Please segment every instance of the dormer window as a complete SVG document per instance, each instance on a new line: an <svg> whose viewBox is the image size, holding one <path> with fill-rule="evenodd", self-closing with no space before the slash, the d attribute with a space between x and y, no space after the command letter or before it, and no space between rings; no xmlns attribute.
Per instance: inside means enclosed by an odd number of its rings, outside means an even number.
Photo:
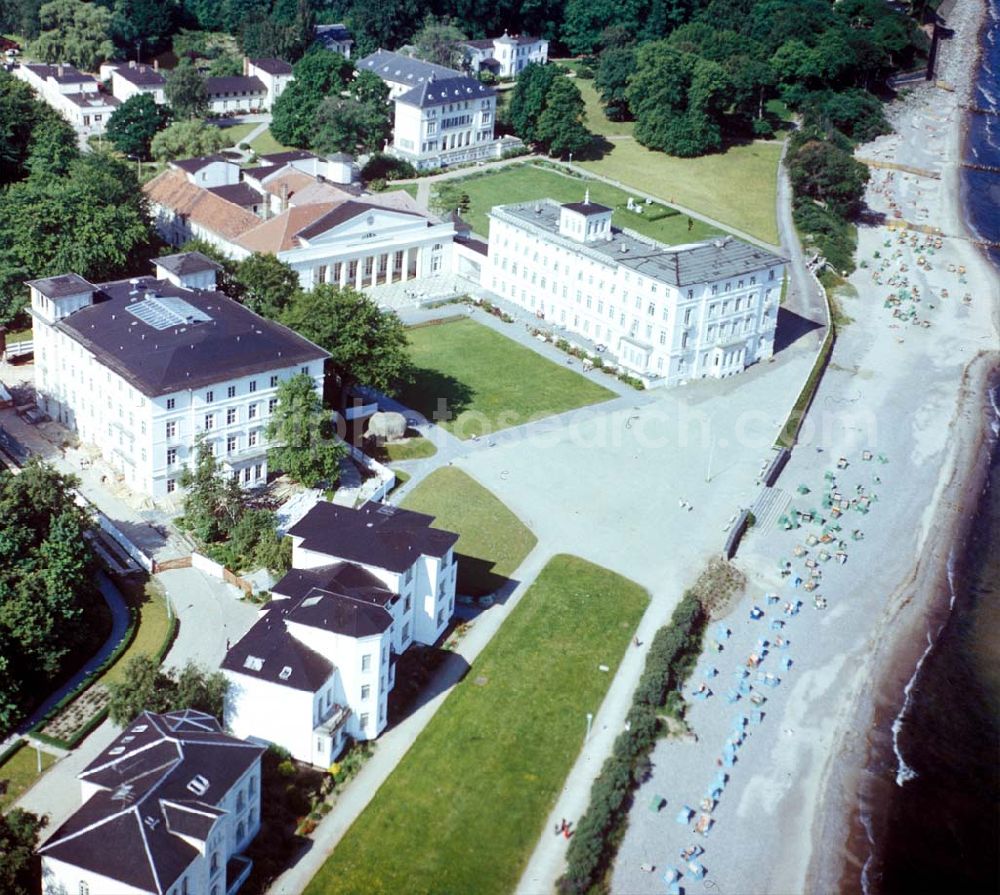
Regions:
<svg viewBox="0 0 1000 895"><path fill-rule="evenodd" d="M210 785L209 779L199 774L192 778L188 783L186 788L195 795L201 796L206 793Z"/></svg>

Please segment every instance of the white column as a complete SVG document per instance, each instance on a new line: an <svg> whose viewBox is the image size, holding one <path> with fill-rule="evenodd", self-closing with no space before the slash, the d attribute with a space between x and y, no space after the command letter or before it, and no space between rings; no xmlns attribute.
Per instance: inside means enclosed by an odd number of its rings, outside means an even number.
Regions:
<svg viewBox="0 0 1000 895"><path fill-rule="evenodd" d="M364 256L359 256L357 260L357 264L355 282L355 286L357 289L361 289L364 269L364 264L365 260Z"/></svg>
<svg viewBox="0 0 1000 895"><path fill-rule="evenodd" d="M347 285L348 260L342 260L339 275L339 286L342 288Z"/></svg>
<svg viewBox="0 0 1000 895"><path fill-rule="evenodd" d="M408 270L409 266L409 255L411 250L408 246L403 252L402 271L402 282L406 282L409 278Z"/></svg>

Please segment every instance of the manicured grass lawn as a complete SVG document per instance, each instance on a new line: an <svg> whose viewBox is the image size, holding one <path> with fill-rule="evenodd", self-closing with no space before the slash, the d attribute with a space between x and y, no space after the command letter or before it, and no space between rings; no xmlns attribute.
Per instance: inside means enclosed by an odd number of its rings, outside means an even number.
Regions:
<svg viewBox="0 0 1000 895"><path fill-rule="evenodd" d="M646 605L647 593L639 586L611 572L565 554L552 559L393 772L306 890L306 895L345 893L465 893L505 895L514 889L584 738L587 712L596 712ZM601 664L610 666L611 673L598 671Z"/></svg>
<svg viewBox="0 0 1000 895"><path fill-rule="evenodd" d="M33 746L24 745L13 754L9 760L0 766L0 811L5 811L31 787L39 778L37 771L37 753ZM42 751L42 762L43 774L57 759Z"/></svg>
<svg viewBox="0 0 1000 895"><path fill-rule="evenodd" d="M778 143L760 142L732 147L725 152L691 159L681 159L647 149L633 140L615 140L607 154L601 160L580 162L585 168L668 201L674 201L770 243L777 243L776 205L777 170L781 147Z"/></svg>
<svg viewBox="0 0 1000 895"><path fill-rule="evenodd" d="M287 151L293 148L282 145L273 137L269 129L267 129L250 143L253 151L260 155Z"/></svg>
<svg viewBox="0 0 1000 895"><path fill-rule="evenodd" d="M253 131L258 125L253 123L241 123L222 128L222 132L230 142L229 146L237 146L246 139L247 135Z"/></svg>
<svg viewBox="0 0 1000 895"><path fill-rule="evenodd" d="M399 442L387 443L383 446L386 455L391 462L428 458L436 454L437 449L432 442L421 436L416 436Z"/></svg>
<svg viewBox="0 0 1000 895"><path fill-rule="evenodd" d="M476 596L496 591L515 571L537 542L535 535L491 492L462 471L453 467L442 467L423 480L407 495L401 505L407 509L435 516L434 526L460 534L455 550L458 561L458 593Z"/></svg>
<svg viewBox="0 0 1000 895"><path fill-rule="evenodd" d="M409 194L412 198L417 199L418 184L412 183L401 184L390 181L386 183L385 189L382 192L401 190Z"/></svg>
<svg viewBox="0 0 1000 895"><path fill-rule="evenodd" d="M609 121L604 113L604 108L601 102L593 80L574 77L571 82L579 89L586 106L585 121L587 127L591 132L608 137L621 136L631 136L634 129L634 122L617 122ZM552 60L575 72L583 63L577 60Z"/></svg>
<svg viewBox="0 0 1000 895"><path fill-rule="evenodd" d="M533 201L548 197L560 202L582 201L589 188L591 200L614 208L613 223L617 226L626 227L668 244L677 244L696 241L721 233L716 229L696 220L692 221L690 230L687 216L679 213L653 220L627 210L629 193L607 184L550 167L527 163L445 182L449 191L467 193L470 199L470 210L462 215L476 233L488 236L488 213L494 205Z"/></svg>
<svg viewBox="0 0 1000 895"><path fill-rule="evenodd" d="M140 586L133 587L129 593L123 592L127 600L138 602L140 612L138 628L132 642L115 663L97 682L104 684L111 682L118 683L123 679L125 668L131 658L143 654L155 657L159 655L170 632L171 626L167 611L166 599L162 585L156 579L150 579L145 585L144 591Z"/></svg>
<svg viewBox="0 0 1000 895"><path fill-rule="evenodd" d="M557 365L487 327L470 320L461 320L409 329L410 355L416 369L414 381L403 388L399 397L402 402L461 438L485 434L614 397L614 393L568 369ZM443 409L448 415L448 419L438 419Z"/></svg>

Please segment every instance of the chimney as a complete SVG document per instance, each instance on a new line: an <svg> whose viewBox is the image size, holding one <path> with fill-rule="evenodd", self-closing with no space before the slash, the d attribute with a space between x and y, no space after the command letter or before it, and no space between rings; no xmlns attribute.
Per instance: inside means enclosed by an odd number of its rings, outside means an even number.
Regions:
<svg viewBox="0 0 1000 895"><path fill-rule="evenodd" d="M287 183L282 183L280 191L280 209L282 213L288 209L289 188Z"/></svg>
<svg viewBox="0 0 1000 895"><path fill-rule="evenodd" d="M590 203L589 192L589 187L585 192L584 206L585 205L589 205Z"/></svg>
<svg viewBox="0 0 1000 895"><path fill-rule="evenodd" d="M128 67L133 70L136 69L137 64L136 60L130 60L128 64Z"/></svg>
<svg viewBox="0 0 1000 895"><path fill-rule="evenodd" d="M159 63L158 59L154 59L153 64L153 70L157 72L159 71Z"/></svg>
<svg viewBox="0 0 1000 895"><path fill-rule="evenodd" d="M64 65L61 63L57 65L57 77L62 78L64 75Z"/></svg>

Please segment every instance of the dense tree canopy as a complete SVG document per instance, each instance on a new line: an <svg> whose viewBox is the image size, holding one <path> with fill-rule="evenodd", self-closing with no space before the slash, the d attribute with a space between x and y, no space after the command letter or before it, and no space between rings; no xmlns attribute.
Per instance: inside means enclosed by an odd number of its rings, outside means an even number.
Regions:
<svg viewBox="0 0 1000 895"><path fill-rule="evenodd" d="M341 288L322 283L310 291L300 293L282 316L281 321L329 352L328 368L333 370L343 386L362 384L392 394L398 382L410 373L405 327L394 312L380 309L372 298L349 287Z"/></svg>
<svg viewBox="0 0 1000 895"><path fill-rule="evenodd" d="M115 148L127 156L148 161L151 153L151 143L155 135L166 126L170 118L170 110L156 103L152 96L146 93L139 93L128 98L113 112L106 126L105 135Z"/></svg>
<svg viewBox="0 0 1000 895"><path fill-rule="evenodd" d="M183 59L167 77L164 93L173 113L178 119L200 117L207 109L208 96L204 78L191 62Z"/></svg>
<svg viewBox="0 0 1000 895"><path fill-rule="evenodd" d="M254 253L237 264L234 276L240 300L254 312L271 319L277 319L291 302L300 288L298 274L287 264L270 254Z"/></svg>
<svg viewBox="0 0 1000 895"><path fill-rule="evenodd" d="M0 470L0 736L9 731L31 701L47 694L50 679L61 670L63 662L74 648L88 642L94 632L84 614L100 603L94 583L94 556L84 536L93 523L75 503L71 491L77 481L34 459L25 466L19 476Z"/></svg>
<svg viewBox="0 0 1000 895"><path fill-rule="evenodd" d="M372 72L361 72L351 84L349 96L329 96L322 100L316 111L313 131L309 139L309 147L319 153L345 152L350 154L369 153L381 150L391 133L390 110L388 103L388 86Z"/></svg>
<svg viewBox="0 0 1000 895"><path fill-rule="evenodd" d="M198 119L188 119L174 122L154 135L150 143L150 154L158 161L167 161L175 159L200 157L212 154L227 146L229 142L222 129Z"/></svg>
<svg viewBox="0 0 1000 895"><path fill-rule="evenodd" d="M515 133L528 143L538 142L538 123L546 107L547 96L551 87L562 75L561 71L554 66L543 66L532 63L524 67L519 75L507 112L509 122Z"/></svg>
<svg viewBox="0 0 1000 895"><path fill-rule="evenodd" d="M636 56L634 48L630 46L608 48L600 55L599 64L596 72L594 84L599 93L607 119L614 121L629 120L631 113L627 96L628 81L636 69Z"/></svg>
<svg viewBox="0 0 1000 895"><path fill-rule="evenodd" d="M99 64L113 55L114 46L109 36L111 20L111 13L105 7L89 0L51 0L39 8L40 33L31 45L31 53L44 62L52 63L67 62L87 71L95 71Z"/></svg>
<svg viewBox="0 0 1000 895"><path fill-rule="evenodd" d="M353 65L338 54L325 51L316 51L306 55L294 65L295 80L286 88L274 104L272 112L271 132L278 141L289 146L306 147L310 145L318 109L327 96L339 96L345 89L353 73Z"/></svg>
<svg viewBox="0 0 1000 895"><path fill-rule="evenodd" d="M145 654L140 654L129 660L125 668L125 674L119 682L110 683L109 719L123 727L144 711L159 712L174 711L187 708L198 710L222 719L225 697L229 684L222 672L207 670L190 661L182 668L163 670L153 658Z"/></svg>
<svg viewBox="0 0 1000 895"><path fill-rule="evenodd" d="M467 35L450 18L446 17L440 19L429 13L424 19L423 24L413 37L412 44L418 57L433 63L455 69L461 69L464 58L464 53L459 44L467 39Z"/></svg>
<svg viewBox="0 0 1000 895"><path fill-rule="evenodd" d="M838 215L850 215L858 210L869 175L867 167L848 152L827 141L807 140L793 150L788 161L789 173L797 195L811 198L823 203Z"/></svg>
<svg viewBox="0 0 1000 895"><path fill-rule="evenodd" d="M315 390L312 377L306 374L299 374L280 383L277 395L279 403L268 421L266 435L271 446L268 452L268 462L271 469L280 470L309 489L320 486L333 487L339 479L341 459L347 455L346 445L337 439L330 412L324 409L321 398Z"/></svg>
<svg viewBox="0 0 1000 895"><path fill-rule="evenodd" d="M566 78L559 78L552 85L546 94L544 110L538 120L535 132L537 141L552 155L564 158L589 148L594 136L588 131L584 123L585 105L579 90L573 82Z"/></svg>
<svg viewBox="0 0 1000 895"><path fill-rule="evenodd" d="M38 842L38 834L46 826L46 820L19 808L15 808L4 814L0 812L0 890L7 895L34 895L41 890L40 860L34 853Z"/></svg>

